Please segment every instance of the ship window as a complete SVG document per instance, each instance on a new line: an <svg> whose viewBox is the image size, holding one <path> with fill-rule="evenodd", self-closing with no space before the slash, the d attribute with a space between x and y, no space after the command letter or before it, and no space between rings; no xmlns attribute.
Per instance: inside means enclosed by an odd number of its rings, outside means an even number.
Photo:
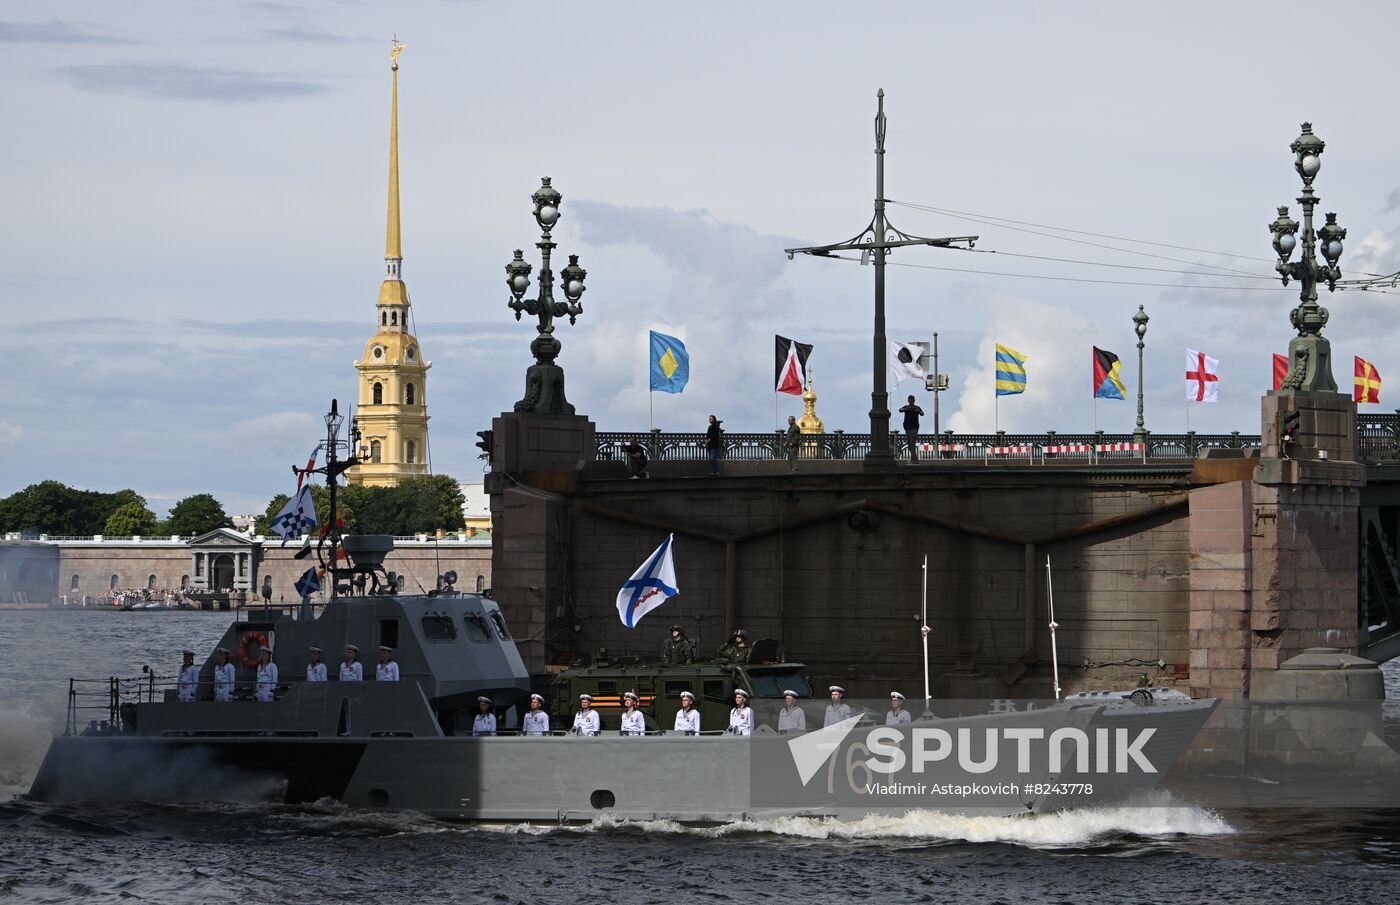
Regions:
<svg viewBox="0 0 1400 905"><path fill-rule="evenodd" d="M380 644L392 648L397 648L399 640L399 623L397 619L382 619L380 622Z"/></svg>
<svg viewBox="0 0 1400 905"><path fill-rule="evenodd" d="M407 405L415 405L415 387L413 383L408 383L406 386L406 390L405 401Z"/></svg>
<svg viewBox="0 0 1400 905"><path fill-rule="evenodd" d="M80 579L78 574L74 574L71 576L70 587L70 591L78 591Z"/></svg>
<svg viewBox="0 0 1400 905"><path fill-rule="evenodd" d="M506 626L505 620L499 610L489 610L490 618L494 625L498 636L502 639L509 639L510 635Z"/></svg>
<svg viewBox="0 0 1400 905"><path fill-rule="evenodd" d="M711 699L725 699L724 683L719 681L707 681L703 683L703 697Z"/></svg>
<svg viewBox="0 0 1400 905"><path fill-rule="evenodd" d="M481 614L473 612L464 615L464 625L468 639L475 642L485 642L491 640L491 634L485 619Z"/></svg>
<svg viewBox="0 0 1400 905"><path fill-rule="evenodd" d="M597 810L609 809L614 807L616 803L616 795L610 790L594 790L590 796L590 803L593 808Z"/></svg>
<svg viewBox="0 0 1400 905"><path fill-rule="evenodd" d="M448 616L439 614L431 614L422 616L421 623L425 640L432 642L439 642L454 641L457 635L455 625Z"/></svg>
<svg viewBox="0 0 1400 905"><path fill-rule="evenodd" d="M383 387L381 383L377 382L373 385L372 394L373 405L379 405L383 404Z"/></svg>
<svg viewBox="0 0 1400 905"><path fill-rule="evenodd" d="M758 698L780 698L784 690L795 690L799 697L810 697L813 691L804 676L796 668L776 669L761 668L749 671L749 677L752 683L752 689Z"/></svg>

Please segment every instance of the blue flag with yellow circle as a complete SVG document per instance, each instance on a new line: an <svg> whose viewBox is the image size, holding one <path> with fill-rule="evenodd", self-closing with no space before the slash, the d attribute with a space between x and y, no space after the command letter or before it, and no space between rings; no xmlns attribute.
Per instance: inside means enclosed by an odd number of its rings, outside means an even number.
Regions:
<svg viewBox="0 0 1400 905"><path fill-rule="evenodd" d="M678 338L650 330L650 390L671 393L681 393L689 380L689 359L684 343Z"/></svg>

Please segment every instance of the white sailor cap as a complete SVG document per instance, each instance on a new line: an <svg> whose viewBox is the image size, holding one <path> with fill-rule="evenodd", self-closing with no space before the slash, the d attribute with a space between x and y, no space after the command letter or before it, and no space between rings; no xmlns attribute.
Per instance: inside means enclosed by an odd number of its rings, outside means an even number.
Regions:
<svg viewBox="0 0 1400 905"><path fill-rule="evenodd" d="M696 699L693 693L687 690L688 691L681 691L679 697L682 699L689 699L693 701Z"/></svg>
<svg viewBox="0 0 1400 905"><path fill-rule="evenodd" d="M346 644L346 649L358 653L359 649L356 644Z"/></svg>
<svg viewBox="0 0 1400 905"><path fill-rule="evenodd" d="M587 702L591 703L593 701L593 697L589 694L585 693L579 695L579 702Z"/></svg>
<svg viewBox="0 0 1400 905"><path fill-rule="evenodd" d="M537 701L543 704L545 699L539 694L535 693L536 694L531 694L530 699L532 701Z"/></svg>
<svg viewBox="0 0 1400 905"><path fill-rule="evenodd" d="M833 685L829 687L829 692L834 693L840 693L844 695L845 691L843 687L837 685Z"/></svg>
<svg viewBox="0 0 1400 905"><path fill-rule="evenodd" d="M478 696L477 701L479 703L493 704L492 698L486 696Z"/></svg>
<svg viewBox="0 0 1400 905"><path fill-rule="evenodd" d="M783 695L785 697L798 697L797 693L793 690L789 689L788 690L784 690Z"/></svg>
<svg viewBox="0 0 1400 905"><path fill-rule="evenodd" d="M273 649L268 646L262 646L260 650L260 655L265 654L269 656L273 655Z"/></svg>
<svg viewBox="0 0 1400 905"><path fill-rule="evenodd" d="M318 646L313 644L308 648L309 652L317 653L321 653L322 649Z"/></svg>
<svg viewBox="0 0 1400 905"><path fill-rule="evenodd" d="M735 695L742 695L746 700L750 698L750 693L746 690L742 688L735 688Z"/></svg>
<svg viewBox="0 0 1400 905"><path fill-rule="evenodd" d="M623 694L624 699L630 699L635 701L639 701L639 696L636 692L632 691L628 691Z"/></svg>
<svg viewBox="0 0 1400 905"><path fill-rule="evenodd" d="M388 652L392 653L395 649L391 647L386 645L381 645L378 649L382 652Z"/></svg>
<svg viewBox="0 0 1400 905"><path fill-rule="evenodd" d="M219 647L216 649L216 653L221 653L227 656L231 656L231 651L228 649L223 647Z"/></svg>
<svg viewBox="0 0 1400 905"><path fill-rule="evenodd" d="M189 649L182 649L182 655L187 656L194 656L194 652Z"/></svg>
<svg viewBox="0 0 1400 905"><path fill-rule="evenodd" d="M890 694L890 698L894 700L905 701L905 696L901 693L897 691L892 691Z"/></svg>

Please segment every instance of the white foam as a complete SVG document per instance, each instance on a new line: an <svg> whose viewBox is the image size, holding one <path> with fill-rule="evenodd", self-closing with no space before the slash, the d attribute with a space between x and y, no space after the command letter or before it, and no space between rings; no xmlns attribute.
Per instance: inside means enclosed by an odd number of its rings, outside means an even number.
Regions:
<svg viewBox="0 0 1400 905"><path fill-rule="evenodd" d="M0 708L0 800L8 800L18 795L27 793L54 735L54 729L49 720L34 716L21 707Z"/></svg>
<svg viewBox="0 0 1400 905"><path fill-rule="evenodd" d="M922 809L897 816L872 815L855 820L798 817L736 822L712 827L690 827L670 820L628 821L603 816L588 824L560 827L523 824L495 827L502 832L538 835L553 832L591 833L629 827L643 832L691 834L709 838L735 834L760 833L819 840L920 840L939 842L1006 843L1038 848L1086 846L1127 835L1151 838L1228 835L1237 831L1215 812L1196 806L1172 803L1158 793L1154 803L1082 809L1026 816L963 816Z"/></svg>

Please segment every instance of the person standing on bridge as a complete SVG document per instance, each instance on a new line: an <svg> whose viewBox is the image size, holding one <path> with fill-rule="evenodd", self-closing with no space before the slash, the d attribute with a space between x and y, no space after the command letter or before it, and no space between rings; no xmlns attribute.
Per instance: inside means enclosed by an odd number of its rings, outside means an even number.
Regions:
<svg viewBox="0 0 1400 905"><path fill-rule="evenodd" d="M230 650L221 647L216 650L216 663L213 674L214 680L214 694L216 702L232 702L236 674L234 665L230 660Z"/></svg>
<svg viewBox="0 0 1400 905"><path fill-rule="evenodd" d="M719 459L723 448L722 423L715 415L710 414L704 445L706 450L709 463L709 475L716 478L719 474Z"/></svg>
<svg viewBox="0 0 1400 905"><path fill-rule="evenodd" d="M623 450L627 458L631 479L649 479L648 466L648 458L644 447L638 442L638 438L633 436Z"/></svg>
<svg viewBox="0 0 1400 905"><path fill-rule="evenodd" d="M789 415L787 419L787 427L783 442L785 455L792 473L796 473L796 464L801 444L801 431L797 424L794 416Z"/></svg>
<svg viewBox="0 0 1400 905"><path fill-rule="evenodd" d="M194 654L192 650L186 649L182 651L182 665L178 673L177 686L177 701L182 702L194 702L196 698L199 668L194 665Z"/></svg>
<svg viewBox="0 0 1400 905"><path fill-rule="evenodd" d="M915 395L909 395L907 404L898 410L903 416L903 426L909 451L911 463L917 462L917 449L920 419L924 413L921 407L916 404Z"/></svg>

